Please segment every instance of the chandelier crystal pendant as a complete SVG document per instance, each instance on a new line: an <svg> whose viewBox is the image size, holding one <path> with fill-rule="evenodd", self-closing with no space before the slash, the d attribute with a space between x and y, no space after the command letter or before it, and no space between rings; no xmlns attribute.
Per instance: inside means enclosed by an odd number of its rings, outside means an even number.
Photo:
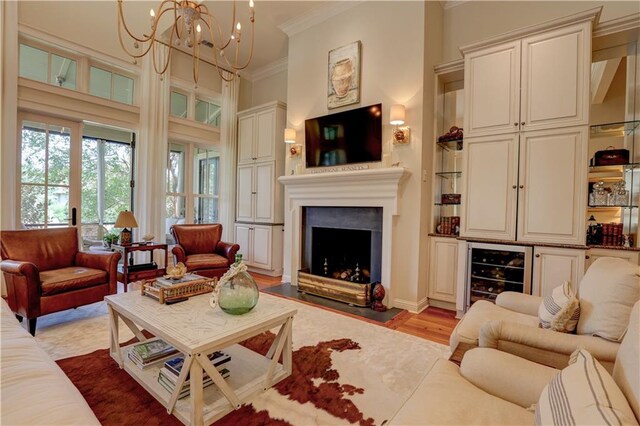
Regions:
<svg viewBox="0 0 640 426"><path fill-rule="evenodd" d="M136 36L125 23L123 8L123 0L118 0L118 32L120 44L126 53L136 60L150 53L152 55L154 68L157 73L163 75L169 66L173 49L190 50L193 63L193 78L197 85L199 75L200 47L204 45L213 49L213 63L222 79L229 82L237 77L238 72L246 68L252 59L254 46L254 1L249 0L250 47L246 58L243 62L241 56L242 27L240 21L236 19L236 2L233 0L233 11L229 29L225 35L218 19L209 11L208 7L197 0L163 0L156 11L150 9L151 26L149 35ZM169 50L164 61L157 60L156 47L158 43L168 46ZM160 22L164 15L174 20L166 32L160 33ZM124 31L131 38L129 48L123 39ZM223 70L229 72L231 76L224 75ZM161 37L167 37L165 42Z"/></svg>

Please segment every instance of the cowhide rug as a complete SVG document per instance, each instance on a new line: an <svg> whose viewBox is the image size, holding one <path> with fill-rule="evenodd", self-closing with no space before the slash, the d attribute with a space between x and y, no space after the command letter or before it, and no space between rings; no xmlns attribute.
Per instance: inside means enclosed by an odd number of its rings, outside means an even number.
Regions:
<svg viewBox="0 0 640 426"><path fill-rule="evenodd" d="M257 397L249 404L219 420L216 424L273 425L381 424L392 417L413 392L437 358L448 358L449 350L445 346L369 323L289 300L298 309L293 328L293 374ZM43 318L36 335L38 341L58 363L78 388L103 424L180 424L176 418L167 414L162 406L110 358L106 349L108 342L108 318L104 304L96 304L73 311L71 319L58 320ZM242 343L256 352L265 353L275 337L270 331ZM133 337L121 332L124 341ZM261 293L261 298L276 297Z"/></svg>

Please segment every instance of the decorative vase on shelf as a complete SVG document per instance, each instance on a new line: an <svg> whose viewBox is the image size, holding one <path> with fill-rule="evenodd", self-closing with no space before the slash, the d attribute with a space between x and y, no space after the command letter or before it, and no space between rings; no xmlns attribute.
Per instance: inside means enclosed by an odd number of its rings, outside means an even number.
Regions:
<svg viewBox="0 0 640 426"><path fill-rule="evenodd" d="M217 303L224 312L234 315L241 315L250 311L256 306L259 296L259 290L254 280L247 271L247 267L242 260L242 255L237 253L235 262L230 268L221 278L216 290L217 294Z"/></svg>

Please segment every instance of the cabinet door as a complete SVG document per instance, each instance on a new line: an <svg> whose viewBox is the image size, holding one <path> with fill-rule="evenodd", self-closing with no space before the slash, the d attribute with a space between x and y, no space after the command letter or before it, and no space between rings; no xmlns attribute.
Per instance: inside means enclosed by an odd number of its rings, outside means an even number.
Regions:
<svg viewBox="0 0 640 426"><path fill-rule="evenodd" d="M494 137L466 138L463 154L463 192L461 226L461 236L470 237L489 238L507 240L514 240L516 227L517 175L517 162L518 134L507 134Z"/></svg>
<svg viewBox="0 0 640 426"><path fill-rule="evenodd" d="M235 241L240 247L238 253L242 254L244 262L248 265L252 265L253 260L251 242L251 226L243 224L235 224Z"/></svg>
<svg viewBox="0 0 640 426"><path fill-rule="evenodd" d="M569 281L574 292L577 293L580 281L584 275L585 263L585 250L555 248L553 247L536 247L534 249L532 294L538 296L544 297L551 294L552 290L561 285L566 281Z"/></svg>
<svg viewBox="0 0 640 426"><path fill-rule="evenodd" d="M253 260L252 265L256 267L267 269L271 269L271 248L272 228L269 226L264 226L256 225L252 226L253 252Z"/></svg>
<svg viewBox="0 0 640 426"><path fill-rule="evenodd" d="M449 238L431 238L430 244L429 261L429 297L433 299L454 303L456 302L457 268L458 248L458 244L457 240Z"/></svg>
<svg viewBox="0 0 640 426"><path fill-rule="evenodd" d="M522 87L521 114L522 130L530 130L589 124L591 56L591 23L588 22L539 34L523 39L522 44Z"/></svg>
<svg viewBox="0 0 640 426"><path fill-rule="evenodd" d="M273 188L275 180L274 171L274 162L267 162L269 163L258 164L254 166L256 179L255 186L255 222L272 223L274 222L273 213L274 209L273 200Z"/></svg>
<svg viewBox="0 0 640 426"><path fill-rule="evenodd" d="M518 195L518 241L575 244L585 244L585 224L588 163L586 156L587 126L580 127L520 133L520 171Z"/></svg>
<svg viewBox="0 0 640 426"><path fill-rule="evenodd" d="M514 132L519 131L520 85L520 41L515 41L470 53L465 56L465 110L464 125L465 137Z"/></svg>
<svg viewBox="0 0 640 426"><path fill-rule="evenodd" d="M256 114L256 141L255 156L257 161L272 160L274 159L275 138L275 122L276 112L272 108L272 110L260 112Z"/></svg>
<svg viewBox="0 0 640 426"><path fill-rule="evenodd" d="M241 221L254 221L254 196L253 192L254 184L253 186L254 165L244 165L238 167L237 180L237 205L236 220Z"/></svg>
<svg viewBox="0 0 640 426"><path fill-rule="evenodd" d="M255 157L253 148L254 142L254 129L255 115L250 115L248 116L239 118L238 123L238 163L244 163L253 162Z"/></svg>
<svg viewBox="0 0 640 426"><path fill-rule="evenodd" d="M637 266L640 262L640 252L628 250L602 249L594 248L589 250L586 259L586 270L592 265L594 261L601 257L614 257L623 259L628 261Z"/></svg>

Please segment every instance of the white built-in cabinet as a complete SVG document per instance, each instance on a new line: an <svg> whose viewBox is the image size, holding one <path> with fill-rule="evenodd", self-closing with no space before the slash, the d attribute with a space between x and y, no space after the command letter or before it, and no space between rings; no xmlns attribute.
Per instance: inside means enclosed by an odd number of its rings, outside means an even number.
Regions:
<svg viewBox="0 0 640 426"><path fill-rule="evenodd" d="M465 52L465 139L469 137L571 126L588 125L589 113L589 90L591 54L591 21L546 31L513 41Z"/></svg>
<svg viewBox="0 0 640 426"><path fill-rule="evenodd" d="M272 226L268 225L246 224L237 223L235 226L236 242L241 246L239 251L243 256L244 262L250 267L257 268L269 275L275 276L282 275L282 255L283 233L283 225L278 225Z"/></svg>
<svg viewBox="0 0 640 426"><path fill-rule="evenodd" d="M550 295L553 289L561 285L568 280L575 294L579 289L579 284L584 274L585 268L585 250L550 247L544 247L534 246L534 254L532 280L532 294L537 296L544 297Z"/></svg>
<svg viewBox="0 0 640 426"><path fill-rule="evenodd" d="M585 215L587 175L587 157L591 47L591 19L583 22L546 28L517 39L496 43L478 44L462 49L465 54L465 132L462 176L463 188L460 236L466 237L528 242L584 245L585 239Z"/></svg>
<svg viewBox="0 0 640 426"><path fill-rule="evenodd" d="M252 108L238 113L238 155L235 235L245 262L250 268L262 273L275 276L282 274L283 226L283 188L276 179L284 174L285 153L284 134L286 119L286 105L280 102L272 102L267 104Z"/></svg>
<svg viewBox="0 0 640 426"><path fill-rule="evenodd" d="M445 302L456 303L457 270L458 254L458 242L455 238L439 237L431 237L429 249L429 298Z"/></svg>
<svg viewBox="0 0 640 426"><path fill-rule="evenodd" d="M585 224L583 211L586 204L587 161L586 154L587 126L470 138L465 139L463 183L465 190L463 194L463 217L461 231L462 237L572 244L582 244Z"/></svg>
<svg viewBox="0 0 640 426"><path fill-rule="evenodd" d="M588 252L586 258L586 270L592 265L595 260L601 257L614 257L623 259L628 261L636 265L640 264L640 252L632 250L600 249L602 248L591 248Z"/></svg>

